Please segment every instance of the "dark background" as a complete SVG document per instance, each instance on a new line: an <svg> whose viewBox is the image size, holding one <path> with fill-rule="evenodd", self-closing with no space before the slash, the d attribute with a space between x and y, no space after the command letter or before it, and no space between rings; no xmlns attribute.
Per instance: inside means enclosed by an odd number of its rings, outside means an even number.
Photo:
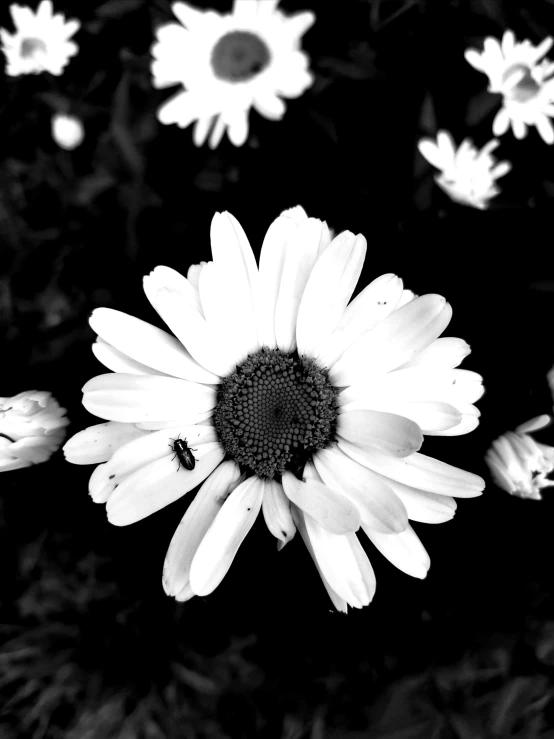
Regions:
<svg viewBox="0 0 554 739"><path fill-rule="evenodd" d="M288 101L284 120L271 123L251 111L249 141L237 150L225 138L216 151L192 146L191 130L158 124L155 111L170 93L150 87L149 54L155 25L174 19L166 0L112 0L106 3L57 1L54 10L81 21L78 52L59 79L46 74L0 79L0 308L2 396L33 388L51 391L69 413L71 434L99 421L81 407L81 387L91 377L105 371L89 350L95 337L86 320L94 306L109 306L161 325L141 290L142 276L161 263L185 273L191 263L210 258L209 229L213 212L228 210L240 220L257 256L267 228L283 209L299 204L338 232L346 229L366 235L368 252L360 287L384 272L396 272L415 293L438 292L451 302L455 315L445 334L464 337L474 351L462 365L485 376L480 428L466 437L427 437L422 452L484 476L488 484L482 498L460 501L454 521L440 526L414 524L433 561L425 582L403 575L365 542L378 578L377 594L369 608L336 614L299 535L279 554L261 516L241 548L226 578L211 596L178 604L163 594L160 574L169 541L191 498L187 497L127 529L107 525L104 507L92 504L86 490L92 467L72 466L58 453L45 465L2 474L0 502L0 692L1 738L135 739L217 737L423 739L528 739L554 737L554 606L552 594L553 494L546 489L543 502L514 499L491 483L483 458L493 438L533 416L553 411L546 375L553 364L554 277L551 240L554 153L532 128L523 142L506 133L495 155L512 163L512 172L498 182L502 191L485 212L455 204L433 183L433 168L417 153L417 140L446 128L459 143L467 135L481 148L489 139L500 97L486 93L487 78L464 61L464 50L508 29L536 44L554 30L554 3L550 0L397 0L281 1L284 12L312 9L318 18L303 40L316 82L300 99ZM51 138L50 119L55 110L68 110L83 120L87 136L73 153L60 150ZM0 26L12 30L7 3L0 11ZM535 438L554 445L553 428L540 431ZM213 0L210 6L228 13L230 0Z"/></svg>

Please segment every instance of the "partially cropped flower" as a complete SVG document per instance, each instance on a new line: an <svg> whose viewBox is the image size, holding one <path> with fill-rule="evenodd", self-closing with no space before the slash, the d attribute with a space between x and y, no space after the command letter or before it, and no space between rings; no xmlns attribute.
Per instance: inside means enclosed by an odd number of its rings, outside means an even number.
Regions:
<svg viewBox="0 0 554 739"><path fill-rule="evenodd" d="M508 431L493 442L485 457L493 478L497 485L512 495L537 500L542 498L540 490L546 487L554 486L554 481L546 477L554 470L554 447L537 442L530 434L549 425L551 421L551 417L545 414L532 419L517 427L515 432Z"/></svg>
<svg viewBox="0 0 554 739"><path fill-rule="evenodd" d="M425 435L456 436L476 428L480 414L473 404L484 392L479 374L456 368L471 349L461 338L438 338L450 321L452 310L441 295L414 296L393 273L380 276L351 301L366 255L366 238L346 231L331 241L327 225L297 207L283 213L271 224L263 243L258 266L243 229L230 213L215 214L211 227L212 261L191 267L187 278L162 265L144 279L145 293L174 336L124 313L105 308L95 309L89 322L99 337L93 348L97 358L113 372L95 377L85 384L83 403L90 412L108 421L80 432L64 445L67 459L77 464L98 463L90 481L90 494L96 502L106 503L108 518L114 525L127 525L146 517L203 483L176 531L166 555L163 582L166 592L182 601L212 592L223 579L237 551L260 511L281 549L299 529L337 609L367 606L375 591L374 572L355 532L361 528L381 553L405 573L424 578L430 559L408 520L439 524L453 518L457 497L477 497L485 485L480 477L419 453Z"/></svg>
<svg viewBox="0 0 554 739"><path fill-rule="evenodd" d="M537 47L529 41L516 42L514 33L508 29L504 34L501 42L492 37L487 37L484 42L484 51L480 52L474 49L465 50L465 58L474 68L486 74L489 79L489 92L502 94L502 105L493 122L493 132L496 137L505 133L511 125L514 135L518 139L522 139L527 135L527 126L535 126L545 142L549 144L554 143L554 129L550 119L554 114L554 63L547 59L542 59L552 46L554 40L548 36Z"/></svg>
<svg viewBox="0 0 554 739"><path fill-rule="evenodd" d="M84 130L82 122L76 117L62 113L55 113L52 118L52 136L56 143L62 148L66 150L72 150L78 147L82 142L84 138Z"/></svg>
<svg viewBox="0 0 554 739"><path fill-rule="evenodd" d="M498 162L491 154L499 145L498 140L492 139L479 151L473 145L469 139L465 139L457 149L451 134L446 131L439 131L436 142L428 138L421 139L418 144L419 151L431 164L442 172L435 177L435 182L446 192L453 201L480 209L488 208L490 199L498 194L500 190L495 183L497 179L507 174L512 168L508 161Z"/></svg>
<svg viewBox="0 0 554 739"><path fill-rule="evenodd" d="M183 2L174 2L172 9L180 23L167 24L156 30L157 41L152 48L152 71L154 87L161 88L181 84L184 88L162 105L158 112L158 118L162 124L175 124L184 129L195 121L193 136L194 145L201 146L208 138L211 149L217 147L226 131L231 142L236 146L244 145L248 135L248 115L252 107L269 120L280 120L287 109L282 98L298 98L314 81L308 69L308 58L300 49L300 39L315 21L315 15L310 12L303 12L287 17L277 7L279 0L234 0L232 13L223 15L213 10L199 10Z"/></svg>
<svg viewBox="0 0 554 739"><path fill-rule="evenodd" d="M61 407L51 393L43 391L25 391L13 397L0 397L0 471L14 470L47 461L54 452L60 447L66 436L66 427L70 421L65 417L66 409Z"/></svg>
<svg viewBox="0 0 554 739"><path fill-rule="evenodd" d="M57 76L61 75L70 58L78 52L78 46L69 40L81 26L77 20L65 21L63 14L53 14L53 6L51 0L42 0L35 13L28 7L15 4L9 6L15 28L15 33L10 33L4 29L0 29L0 38L2 42L2 48L7 60L7 75L14 76L32 73L36 74L46 71Z"/></svg>

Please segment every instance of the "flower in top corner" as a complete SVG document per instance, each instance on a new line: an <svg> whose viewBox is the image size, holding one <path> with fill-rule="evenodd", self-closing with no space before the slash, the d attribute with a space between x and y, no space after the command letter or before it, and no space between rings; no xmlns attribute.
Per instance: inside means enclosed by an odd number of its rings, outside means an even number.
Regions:
<svg viewBox="0 0 554 739"><path fill-rule="evenodd" d="M471 348L459 337L442 337L453 311L440 294L415 296L394 273L378 276L353 298L368 247L364 236L345 231L331 239L327 224L296 207L282 213L268 228L258 261L240 224L230 213L216 213L211 226L212 260L190 268L186 277L163 265L144 278L145 295L168 328L168 332L108 307L95 309L89 322L98 336L93 353L111 371L90 379L83 388L85 408L105 421L76 434L64 447L67 460L75 464L96 464L88 488L93 501L105 504L109 522L122 527L146 518L200 486L175 532L165 559L163 582L166 593L181 601L210 593L219 585L260 513L281 550L299 531L336 609L367 606L375 593L375 575L359 537L363 534L382 555L408 575L424 579L431 562L409 519L434 525L453 519L457 498L480 496L485 483L480 477L420 453L425 435L458 436L477 427L480 413L474 404L483 394L482 378L475 372L457 368Z"/></svg>
<svg viewBox="0 0 554 739"><path fill-rule="evenodd" d="M549 415L543 414L519 426L513 431L508 431L493 442L485 457L493 478L497 485L512 495L522 498L540 500L542 496L540 491L545 487L554 486L554 481L547 477L554 469L554 447L536 441L530 434L550 425L552 419Z"/></svg>
<svg viewBox="0 0 554 739"><path fill-rule="evenodd" d="M309 59L300 48L301 37L315 21L314 13L306 11L287 16L277 8L279 0L234 0L232 12L221 14L213 10L201 10L183 2L174 2L172 9L179 22L162 25L156 32L157 41L152 48L152 64L153 86L162 88L180 84L183 88L161 106L158 112L158 120L165 125L174 123L183 129L194 122L193 141L197 147L207 140L211 148L217 147L225 132L235 146L244 145L248 135L248 116L251 108L270 120L281 120L286 108L283 98L298 98L314 81L308 69Z"/></svg>
<svg viewBox="0 0 554 739"><path fill-rule="evenodd" d="M54 452L60 447L66 436L66 427L70 420L65 416L66 411L48 391L25 391L13 397L0 397L0 471L14 470L47 461Z"/></svg>
<svg viewBox="0 0 554 739"><path fill-rule="evenodd" d="M0 38L2 42L2 48L7 60L7 75L16 76L26 74L38 74L46 71L56 76L61 75L70 58L79 52L77 44L69 40L79 29L80 23L76 20L66 21L62 14L54 14L51 0L42 0L35 13L28 7L15 4L9 6L15 28L15 33L10 33L4 29L0 29Z"/></svg>
<svg viewBox="0 0 554 739"><path fill-rule="evenodd" d="M518 139L523 139L526 135L528 126L535 126L543 140L548 144L554 143L554 128L550 119L554 114L554 63L542 57L550 50L554 40L549 36L536 46L528 40L517 42L514 33L508 29L504 34L501 42L492 37L487 37L484 42L484 48L481 52L475 49L467 49L464 56L470 65L487 75L489 79L489 92L502 94L502 105L493 122L493 135L498 136L503 135L511 126L514 136Z"/></svg>
<svg viewBox="0 0 554 739"><path fill-rule="evenodd" d="M511 164L506 161L498 162L492 155L492 151L498 147L499 143L496 139L491 140L479 151L468 138L464 139L458 149L451 134L446 131L438 131L436 142L429 138L421 139L418 144L419 151L431 164L442 172L434 178L437 184L446 192L453 201L483 210L488 207L490 199L500 192L494 181L511 171Z"/></svg>

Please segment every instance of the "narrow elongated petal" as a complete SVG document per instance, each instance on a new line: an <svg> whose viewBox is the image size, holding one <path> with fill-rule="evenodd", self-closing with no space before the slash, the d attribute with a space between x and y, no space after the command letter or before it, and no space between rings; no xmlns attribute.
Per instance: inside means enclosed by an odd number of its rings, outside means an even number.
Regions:
<svg viewBox="0 0 554 739"><path fill-rule="evenodd" d="M362 465L379 473L385 477L425 491L442 495L457 497L475 497L480 495L485 486L485 481L479 476L417 452L405 458L399 459L363 450L348 442L340 441L339 446L347 455Z"/></svg>
<svg viewBox="0 0 554 739"><path fill-rule="evenodd" d="M375 590L375 579L372 569L366 554L362 568L359 563L360 552L353 553L352 537L356 538L355 534L340 535L331 533L319 525L312 517L305 513L304 515L306 528L315 556L323 574L332 589L352 607L360 608L371 603Z"/></svg>
<svg viewBox="0 0 554 739"><path fill-rule="evenodd" d="M389 485L403 502L406 508L409 519L420 522L433 524L442 523L451 520L455 514L457 506L456 500L451 497L423 491L388 478L384 478Z"/></svg>
<svg viewBox="0 0 554 739"><path fill-rule="evenodd" d="M224 451L218 442L199 445L195 453L196 467L190 471L178 466L170 455L158 459L129 474L113 492L108 499L106 507L108 519L114 525L123 526L139 521L173 502L202 482L217 466L224 458Z"/></svg>
<svg viewBox="0 0 554 739"><path fill-rule="evenodd" d="M285 494L282 486L274 480L268 479L263 481L264 488L263 493L262 511L269 530L278 540L278 550L282 549L294 536L296 529L291 512L291 503Z"/></svg>
<svg viewBox="0 0 554 739"><path fill-rule="evenodd" d="M193 558L190 573L190 585L195 595L208 595L217 587L227 572L241 544L255 522L262 504L263 486L258 476L252 476L239 485L227 499L203 538Z"/></svg>
<svg viewBox="0 0 554 739"><path fill-rule="evenodd" d="M129 374L148 375L166 375L152 368L142 364L124 354L100 338L92 346L92 350L97 360L106 367L114 372Z"/></svg>
<svg viewBox="0 0 554 739"><path fill-rule="evenodd" d="M162 265L156 267L151 273L143 278L143 288L148 299L156 311L160 313L157 306L157 297L160 290L164 288L177 292L190 303L192 307L202 316L203 314L198 289L193 283L174 269Z"/></svg>
<svg viewBox="0 0 554 739"><path fill-rule="evenodd" d="M341 408L341 413L345 415L349 412L354 411L370 404L372 411L388 411L411 420L420 428L423 434L439 433L459 425L462 419L462 413L455 407L447 403L432 401L397 401L386 396L382 398L372 398L368 401L361 400L349 403Z"/></svg>
<svg viewBox="0 0 554 739"><path fill-rule="evenodd" d="M374 474L369 470L351 459L339 449L333 447L318 452L314 457L314 464L324 483L329 486L340 491L354 503L360 512L361 521L372 528L385 533L397 533L405 529L408 524L408 516L404 505L388 484L379 476Z"/></svg>
<svg viewBox="0 0 554 739"><path fill-rule="evenodd" d="M415 299L394 312L348 348L330 371L330 380L340 386L359 382L368 374L393 370L411 359L435 340L444 331L450 320L453 310L440 295L426 295Z"/></svg>
<svg viewBox="0 0 554 739"><path fill-rule="evenodd" d="M183 423L196 423L198 413L204 413L215 406L216 398L215 391L210 387L197 383L170 377L137 375L118 373L111 373L95 377L83 386L83 405L93 414L109 420L131 423L149 421L161 421L179 417Z"/></svg>
<svg viewBox="0 0 554 739"><path fill-rule="evenodd" d="M224 502L238 484L241 476L239 468L234 462L227 461L221 463L207 479L200 488L183 517L173 536L165 559L163 573L163 586L166 593L172 596L177 596L190 584L189 580L191 563L199 545L221 508Z"/></svg>
<svg viewBox="0 0 554 739"><path fill-rule="evenodd" d="M332 366L348 347L373 328L396 309L402 294L402 280L394 274L385 274L374 280L346 307L344 314L339 324L330 336L319 346L319 359L325 366Z"/></svg>
<svg viewBox="0 0 554 739"><path fill-rule="evenodd" d="M174 336L145 322L119 311L106 308L99 308L94 310L89 320L91 326L104 340L124 354L142 364L169 375L192 381L213 384L219 383L219 376L210 372L196 362L190 354Z"/></svg>
<svg viewBox="0 0 554 739"><path fill-rule="evenodd" d="M348 609L348 604L346 600L338 595L333 589L325 577L319 564L312 545L306 527L304 512L292 503L291 510L293 519L310 554L320 576L323 584L335 608L340 612L347 613Z"/></svg>
<svg viewBox="0 0 554 739"><path fill-rule="evenodd" d="M306 513L310 514L315 521L321 526L332 533L341 534L357 530L360 525L360 515L355 505L345 496L322 483L309 479L304 482L297 479L291 472L285 472L282 477L283 489L288 498Z"/></svg>
<svg viewBox="0 0 554 739"><path fill-rule="evenodd" d="M422 579L426 577L430 564L430 557L411 526L408 526L405 531L395 534L383 534L364 527L364 531L375 546L389 561L399 569L409 575Z"/></svg>
<svg viewBox="0 0 554 739"><path fill-rule="evenodd" d="M108 461L119 448L129 442L149 434L149 432L142 430L131 424L115 422L108 422L92 426L76 434L67 441L63 448L65 459L74 464L96 464Z"/></svg>
<svg viewBox="0 0 554 739"><path fill-rule="evenodd" d="M423 366L451 368L457 367L471 351L470 345L461 338L451 337L440 337L433 342L426 348L420 352L411 360L398 369L403 369L408 367Z"/></svg>
<svg viewBox="0 0 554 739"><path fill-rule="evenodd" d="M298 226L288 241L275 310L275 334L278 347L284 351L290 351L296 348L296 324L298 311L305 287L318 255L322 228L322 223L317 219L309 218Z"/></svg>
<svg viewBox="0 0 554 739"><path fill-rule="evenodd" d="M317 356L319 347L338 325L342 317L358 281L366 254L367 242L363 236L346 231L335 238L316 262L307 282L299 307L296 330L296 340L299 353Z"/></svg>
<svg viewBox="0 0 554 739"><path fill-rule="evenodd" d="M339 415L337 426L337 432L340 437L363 448L374 449L383 453L398 457L404 457L420 449L423 441L423 436L421 430L417 424L405 417L391 413L369 410L353 410Z"/></svg>

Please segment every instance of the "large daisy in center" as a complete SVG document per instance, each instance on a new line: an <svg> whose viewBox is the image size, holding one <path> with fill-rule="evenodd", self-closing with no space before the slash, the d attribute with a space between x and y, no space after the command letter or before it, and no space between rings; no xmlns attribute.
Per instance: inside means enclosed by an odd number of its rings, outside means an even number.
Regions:
<svg viewBox="0 0 554 739"><path fill-rule="evenodd" d="M278 8L278 0L235 0L231 14L222 15L212 10L199 10L183 2L174 2L172 9L179 22L162 25L156 32L157 40L152 49L153 61L152 65L153 85L160 88L181 84L184 89L164 103L158 112L158 118L163 125L175 123L183 129L195 121L193 140L198 147L208 139L209 147L216 148L226 130L230 140L236 146L244 145L248 134L248 115L252 106L267 119L278 120L285 114L285 104L281 98L297 98L314 82L308 68L308 58L300 49L300 39L316 19L312 12L301 12L287 18Z"/></svg>
<svg viewBox="0 0 554 739"><path fill-rule="evenodd" d="M99 463L90 480L90 495L106 505L109 520L116 525L129 525L154 513L202 483L175 533L166 556L163 580L165 591L179 600L211 593L222 579L260 511L281 549L299 529L335 606L341 611L369 604L375 592L374 572L356 534L360 527L378 550L403 572L424 578L430 559L408 520L437 524L451 519L457 507L453 497L477 497L485 485L482 478L419 453L425 435L464 435L478 424L479 411L472 405L484 392L479 374L456 368L470 350L461 338L438 338L450 322L452 310L441 295L414 296L393 273L376 278L351 301L366 255L366 238L346 231L331 240L328 226L297 207L283 213L270 227L262 245L259 267L241 225L228 213L214 215L211 231L213 261L191 267L187 279L168 267L157 267L144 281L145 294L174 335L113 309L95 309L89 322L99 336L93 351L112 372L91 379L84 387L83 405L92 413L108 421L76 434L65 446L66 459L77 464Z"/></svg>

